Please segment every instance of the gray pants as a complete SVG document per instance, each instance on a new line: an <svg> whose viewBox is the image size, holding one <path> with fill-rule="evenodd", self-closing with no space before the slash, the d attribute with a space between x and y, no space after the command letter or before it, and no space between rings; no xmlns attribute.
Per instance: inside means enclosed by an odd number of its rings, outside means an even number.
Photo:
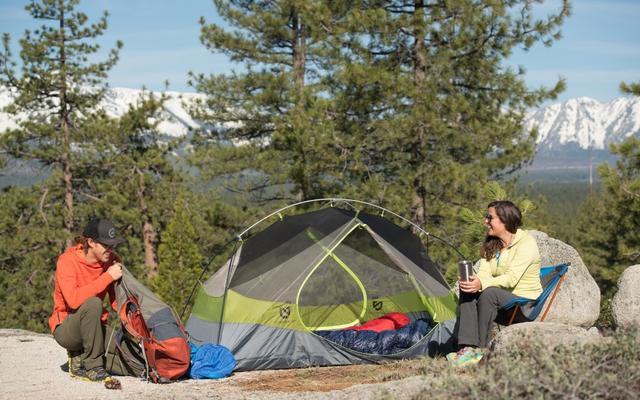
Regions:
<svg viewBox="0 0 640 400"><path fill-rule="evenodd" d="M90 297L73 313L68 315L62 323L56 327L53 335L57 343L64 348L72 352L83 352L83 364L86 369L92 369L98 367L102 367L114 374L139 376L142 371L129 365L120 356L116 348L116 335L112 328L102 324L101 317L103 309L101 300L97 297ZM128 348L124 345L122 349L129 355Z"/></svg>
<svg viewBox="0 0 640 400"><path fill-rule="evenodd" d="M488 347L490 340L491 328L498 315L498 311L513 298L518 297L506 290L495 287L490 287L483 291L478 293L470 293L460 292L459 305L459 316L456 324L455 331L458 338L458 344L463 346Z"/></svg>

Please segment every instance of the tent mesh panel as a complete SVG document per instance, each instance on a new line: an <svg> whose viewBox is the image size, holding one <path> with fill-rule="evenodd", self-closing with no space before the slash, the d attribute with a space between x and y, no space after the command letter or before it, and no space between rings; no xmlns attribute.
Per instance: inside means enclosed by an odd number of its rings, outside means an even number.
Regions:
<svg viewBox="0 0 640 400"><path fill-rule="evenodd" d="M301 288L297 303L301 311L300 316L304 325L316 328L320 327L350 325L363 322L376 312L375 307L380 305L373 301L383 296L392 296L414 292L417 300L418 295L408 274L398 268L382 251L365 229L357 228L334 249L323 248L324 258L307 278Z"/></svg>

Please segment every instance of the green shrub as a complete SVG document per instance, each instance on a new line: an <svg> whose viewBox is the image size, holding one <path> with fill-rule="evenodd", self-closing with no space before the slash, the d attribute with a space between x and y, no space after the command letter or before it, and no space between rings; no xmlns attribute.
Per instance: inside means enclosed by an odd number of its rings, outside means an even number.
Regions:
<svg viewBox="0 0 640 400"><path fill-rule="evenodd" d="M600 309L600 313L597 321L596 322L596 326L600 328L609 329L614 329L615 325L611 308L611 303L614 295L608 294L610 295L604 294L601 302Z"/></svg>
<svg viewBox="0 0 640 400"><path fill-rule="evenodd" d="M450 373L437 372L443 368L442 360L427 361L425 369L425 389L412 399L420 400L445 398L449 399L502 398L551 399L560 398L589 399L601 398L614 399L634 399L640 397L640 336L637 331L618 331L611 339L588 345L561 346L549 351L543 344L526 343L506 354L493 357L489 356L486 361L477 366L460 370L448 366Z"/></svg>

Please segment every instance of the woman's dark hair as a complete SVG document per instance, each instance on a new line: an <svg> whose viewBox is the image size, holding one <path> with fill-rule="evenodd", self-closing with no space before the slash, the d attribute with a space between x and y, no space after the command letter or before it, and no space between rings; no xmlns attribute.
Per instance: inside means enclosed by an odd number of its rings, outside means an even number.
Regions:
<svg viewBox="0 0 640 400"><path fill-rule="evenodd" d="M488 203L487 208L494 208L498 217L503 224L504 222L506 230L511 233L515 234L517 230L522 224L522 215L520 210L513 202L505 200L500 200ZM503 246L500 238L493 236L487 235L481 247L481 257L486 259L488 261L494 257L502 248Z"/></svg>

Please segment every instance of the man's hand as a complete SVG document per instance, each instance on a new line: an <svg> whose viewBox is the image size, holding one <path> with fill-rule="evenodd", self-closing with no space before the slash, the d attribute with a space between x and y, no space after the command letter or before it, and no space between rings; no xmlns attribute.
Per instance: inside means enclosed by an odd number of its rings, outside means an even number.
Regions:
<svg viewBox="0 0 640 400"><path fill-rule="evenodd" d="M119 280L122 276L122 264L118 263L115 263L109 267L106 272L111 275L114 281Z"/></svg>
<svg viewBox="0 0 640 400"><path fill-rule="evenodd" d="M480 279L475 275L473 275L470 279L469 281L459 281L459 287L462 292L471 293L475 293L481 290L482 286Z"/></svg>

